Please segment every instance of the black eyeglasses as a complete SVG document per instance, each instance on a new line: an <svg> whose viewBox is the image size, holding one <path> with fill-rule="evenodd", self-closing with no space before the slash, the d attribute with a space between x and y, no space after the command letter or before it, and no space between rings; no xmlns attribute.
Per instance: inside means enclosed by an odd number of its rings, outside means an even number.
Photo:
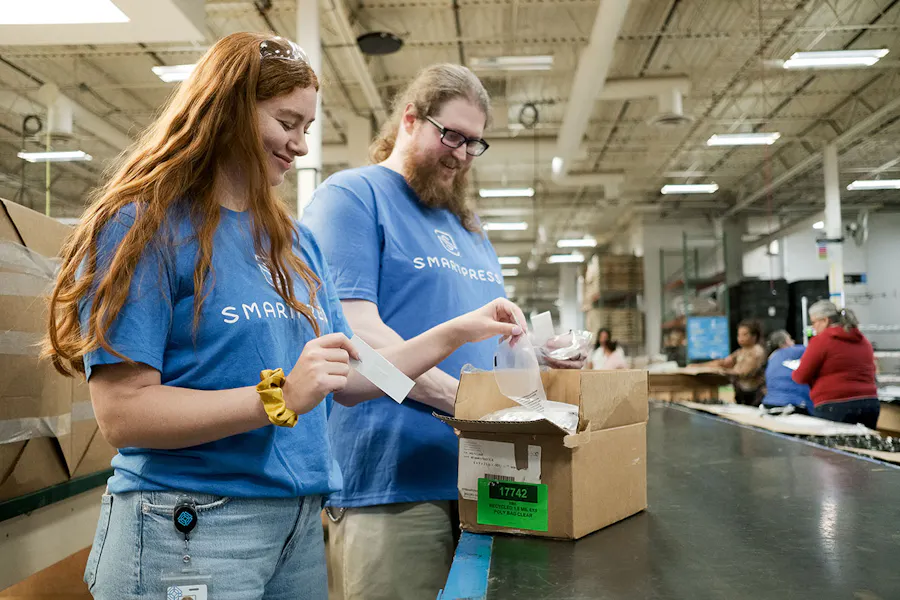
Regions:
<svg viewBox="0 0 900 600"><path fill-rule="evenodd" d="M480 156L489 148L489 144L485 140L478 138L469 138L460 132L443 126L431 117L425 117L425 119L436 127L441 132L441 142L446 146L450 148L456 149L466 144L466 154L476 157Z"/></svg>

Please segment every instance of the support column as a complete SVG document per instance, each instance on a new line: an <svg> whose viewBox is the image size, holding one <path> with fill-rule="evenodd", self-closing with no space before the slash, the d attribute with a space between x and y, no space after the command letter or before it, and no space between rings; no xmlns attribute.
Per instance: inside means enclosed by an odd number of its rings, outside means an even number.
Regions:
<svg viewBox="0 0 900 600"><path fill-rule="evenodd" d="M306 137L309 152L306 156L297 158L294 165L298 172L297 185L297 217L302 217L303 210L310 201L315 189L321 181L322 161L322 131L325 121L321 106L321 92L317 96L316 120ZM318 0L297 0L296 41L304 50L309 58L310 65L321 80L322 74L322 56Z"/></svg>
<svg viewBox="0 0 900 600"><path fill-rule="evenodd" d="M578 296L578 277L579 267L574 264L560 264L559 310L559 315L560 331L564 332L573 329L579 329L583 318L580 312L580 304Z"/></svg>
<svg viewBox="0 0 900 600"><path fill-rule="evenodd" d="M368 147L372 140L372 131L370 119L353 114L348 114L346 118L347 146L349 163L351 168L360 167L364 166L368 164Z"/></svg>
<svg viewBox="0 0 900 600"><path fill-rule="evenodd" d="M739 284L743 278L743 263L744 253L742 237L747 228L747 222L745 217L736 216L723 220L721 228L721 236L723 240L726 284L730 286Z"/></svg>
<svg viewBox="0 0 900 600"><path fill-rule="evenodd" d="M825 147L823 155L825 202L825 232L827 240L827 247L829 267L829 284L830 298L839 308L843 308L845 304L844 291L843 251L843 244L840 240L843 236L843 228L841 216L841 203L839 181L839 168L837 147L832 144Z"/></svg>

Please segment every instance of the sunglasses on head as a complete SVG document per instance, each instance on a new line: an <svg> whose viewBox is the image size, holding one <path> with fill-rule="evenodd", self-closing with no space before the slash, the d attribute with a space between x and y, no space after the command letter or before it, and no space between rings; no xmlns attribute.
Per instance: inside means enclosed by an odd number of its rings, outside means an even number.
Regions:
<svg viewBox="0 0 900 600"><path fill-rule="evenodd" d="M303 62L309 64L309 57L301 47L294 42L285 38L279 36L269 40L265 40L260 43L260 55L262 59L271 59L294 60Z"/></svg>

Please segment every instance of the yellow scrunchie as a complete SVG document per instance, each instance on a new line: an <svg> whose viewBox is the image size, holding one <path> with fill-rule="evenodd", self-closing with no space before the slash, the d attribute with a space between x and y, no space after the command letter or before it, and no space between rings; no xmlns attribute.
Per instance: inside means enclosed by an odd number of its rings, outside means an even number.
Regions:
<svg viewBox="0 0 900 600"><path fill-rule="evenodd" d="M270 422L277 426L288 427L294 427L298 418L295 412L287 408L284 400L282 387L286 379L283 370L279 368L274 370L263 370L260 375L261 381L256 387L262 401Z"/></svg>

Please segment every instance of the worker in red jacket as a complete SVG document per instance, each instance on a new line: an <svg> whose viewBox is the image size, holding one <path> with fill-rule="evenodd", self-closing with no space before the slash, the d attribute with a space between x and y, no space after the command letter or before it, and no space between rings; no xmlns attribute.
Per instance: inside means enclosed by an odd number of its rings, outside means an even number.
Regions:
<svg viewBox="0 0 900 600"><path fill-rule="evenodd" d="M858 321L851 310L837 308L831 301L823 300L812 305L809 310L812 327L816 332L792 377L796 383L810 385L813 404L813 416L833 421L848 423L860 423L873 430L876 426L880 409L876 386L876 370L872 345L858 329Z"/></svg>

